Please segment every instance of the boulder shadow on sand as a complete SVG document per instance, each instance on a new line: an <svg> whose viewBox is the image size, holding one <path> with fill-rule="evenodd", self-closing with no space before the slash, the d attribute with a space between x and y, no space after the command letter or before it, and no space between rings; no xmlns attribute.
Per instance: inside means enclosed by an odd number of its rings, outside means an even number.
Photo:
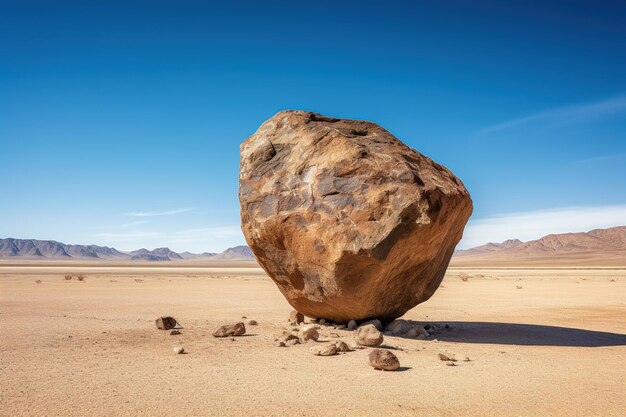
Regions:
<svg viewBox="0 0 626 417"><path fill-rule="evenodd" d="M544 325L491 322L422 322L410 321L411 323L425 325L448 324L452 330L444 330L432 335L435 339L446 342L467 343L498 344L534 346L557 346L580 347L626 346L626 334Z"/></svg>

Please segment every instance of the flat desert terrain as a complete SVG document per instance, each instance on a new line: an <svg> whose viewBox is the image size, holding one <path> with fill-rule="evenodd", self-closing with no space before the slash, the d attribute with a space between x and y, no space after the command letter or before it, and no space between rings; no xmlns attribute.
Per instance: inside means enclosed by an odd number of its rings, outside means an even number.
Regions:
<svg viewBox="0 0 626 417"><path fill-rule="evenodd" d="M367 364L368 348L326 358L311 355L308 344L285 347L275 347L275 337L290 327L286 319L291 309L269 278L255 264L215 265L124 266L32 263L25 265L0 264L0 354L0 416L158 416L162 415L391 416L626 416L626 268L451 268L435 296L403 317L421 323L448 324L452 329L440 331L427 340L385 336L385 345L396 353L403 367L397 372L376 371ZM221 324L241 320L242 316L259 321L257 326L247 325L246 337L214 339L210 333ZM156 329L154 319L162 315L173 315L182 325L180 336ZM353 333L324 326L319 344L331 340L351 340ZM439 352L456 357L456 366L449 366L438 358ZM87 277L82 281L63 279L65 274L81 272ZM172 353L173 346L183 346L187 353L179 355Z"/></svg>

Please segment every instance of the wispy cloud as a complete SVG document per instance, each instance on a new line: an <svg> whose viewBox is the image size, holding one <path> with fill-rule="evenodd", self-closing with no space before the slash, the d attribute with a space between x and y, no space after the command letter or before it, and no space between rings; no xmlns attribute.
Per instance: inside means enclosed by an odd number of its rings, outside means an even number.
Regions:
<svg viewBox="0 0 626 417"><path fill-rule="evenodd" d="M166 216L179 214L195 210L192 208L180 208L176 209L167 211L156 211L136 212L132 212L124 213L125 216L138 217L147 217Z"/></svg>
<svg viewBox="0 0 626 417"><path fill-rule="evenodd" d="M549 109L543 111L507 121L484 128L477 132L477 135L482 136L505 130L521 127L530 123L539 121L560 123L581 122L586 122L620 113L626 111L626 94L612 98L599 101Z"/></svg>
<svg viewBox="0 0 626 417"><path fill-rule="evenodd" d="M615 205L584 207L568 207L537 211L504 214L471 221L466 228L463 239L457 248L462 249L478 246L490 242L501 242L507 239L517 238L523 241L532 240L553 233L581 232L599 228L603 228L626 225L626 204L621 205Z"/></svg>
<svg viewBox="0 0 626 417"><path fill-rule="evenodd" d="M140 225L148 223L150 223L146 220L139 220L131 222L122 224L105 226L99 227L99 229L106 230L114 230L127 229Z"/></svg>

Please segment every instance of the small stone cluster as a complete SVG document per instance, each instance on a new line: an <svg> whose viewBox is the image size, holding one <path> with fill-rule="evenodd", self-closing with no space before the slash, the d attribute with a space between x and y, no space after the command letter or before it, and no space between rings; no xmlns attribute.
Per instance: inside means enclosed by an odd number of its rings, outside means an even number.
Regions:
<svg viewBox="0 0 626 417"><path fill-rule="evenodd" d="M399 358L389 349L402 350L401 348L383 345L385 335L426 340L442 330L453 330L449 325L430 324L422 325L406 320L398 319L392 321L385 326L377 319L359 322L351 320L344 324L339 324L328 322L324 319L311 319L308 323L300 312L293 310L289 315L288 319L289 329L285 327L282 333L273 339L277 347L288 347L303 344L308 344L310 353L316 356L333 356L363 349L370 349L367 360L370 366L378 370L395 371L401 368ZM238 337L246 334L246 323L251 326L259 325L256 320L248 320L244 315L241 321L221 325L211 334L217 338L229 338L233 341ZM170 335L181 335L181 328L177 320L170 316L162 316L155 320L157 328L161 330L170 330ZM457 366L457 361L452 354L445 353L439 353L438 358L448 366ZM173 352L177 354L187 353L182 345L173 346ZM341 340L342 337L350 338L350 340Z"/></svg>

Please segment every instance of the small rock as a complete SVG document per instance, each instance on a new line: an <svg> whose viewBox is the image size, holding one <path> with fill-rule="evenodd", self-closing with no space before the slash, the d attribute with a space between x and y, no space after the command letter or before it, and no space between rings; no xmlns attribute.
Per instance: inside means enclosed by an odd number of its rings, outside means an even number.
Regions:
<svg viewBox="0 0 626 417"><path fill-rule="evenodd" d="M246 333L246 331L244 323L238 322L239 323L223 325L221 326L213 332L213 337L217 337L240 336Z"/></svg>
<svg viewBox="0 0 626 417"><path fill-rule="evenodd" d="M338 349L336 345L331 343L330 343L319 346L314 346L310 348L310 352L317 356L332 356L337 354L338 353Z"/></svg>
<svg viewBox="0 0 626 417"><path fill-rule="evenodd" d="M357 328L357 324L355 320L350 320L347 325L348 330L355 330Z"/></svg>
<svg viewBox="0 0 626 417"><path fill-rule="evenodd" d="M371 324L375 326L377 330L381 331L382 333L383 329L383 326L380 320L376 319L373 319L362 324L362 326L364 325Z"/></svg>
<svg viewBox="0 0 626 417"><path fill-rule="evenodd" d="M448 355L443 353L439 353L438 356L441 361L451 362L455 362L457 361L452 355Z"/></svg>
<svg viewBox="0 0 626 417"><path fill-rule="evenodd" d="M247 319L247 316L242 316L241 319L243 320Z"/></svg>
<svg viewBox="0 0 626 417"><path fill-rule="evenodd" d="M279 346L280 346L282 342L282 346L292 346L301 343L300 338L296 335L285 332L279 338L275 339Z"/></svg>
<svg viewBox="0 0 626 417"><path fill-rule="evenodd" d="M369 354L369 364L376 369L379 369L389 371L393 371L397 370L400 366L399 360L393 353L388 350L384 349L373 349Z"/></svg>
<svg viewBox="0 0 626 417"><path fill-rule="evenodd" d="M406 334L407 337L412 338L418 337L419 333L416 328L411 328Z"/></svg>
<svg viewBox="0 0 626 417"><path fill-rule="evenodd" d="M411 323L405 320L398 319L394 320L386 326L385 330L390 332L394 335L404 335L408 333L412 328Z"/></svg>
<svg viewBox="0 0 626 417"><path fill-rule="evenodd" d="M355 340L359 345L373 347L379 346L383 341L383 336L381 332L372 324L366 324L358 328L355 333Z"/></svg>
<svg viewBox="0 0 626 417"><path fill-rule="evenodd" d="M446 362L446 365L449 366L459 366L454 362Z"/></svg>
<svg viewBox="0 0 626 417"><path fill-rule="evenodd" d="M366 347L364 346L359 345L356 341L351 341L349 345L350 350L359 350L366 349Z"/></svg>
<svg viewBox="0 0 626 417"><path fill-rule="evenodd" d="M172 317L168 316L164 316L157 318L155 322L157 328L163 330L169 330L174 328L178 324L176 320Z"/></svg>
<svg viewBox="0 0 626 417"><path fill-rule="evenodd" d="M178 330L175 329L170 331L170 335L179 335L182 333Z"/></svg>
<svg viewBox="0 0 626 417"><path fill-rule="evenodd" d="M319 319L319 323L320 325L324 325L326 324L326 320L324 318L320 318L322 319Z"/></svg>
<svg viewBox="0 0 626 417"><path fill-rule="evenodd" d="M285 342L279 341L275 344L279 347L286 347L286 346Z"/></svg>
<svg viewBox="0 0 626 417"><path fill-rule="evenodd" d="M425 337L429 337L430 335L430 333L426 330L424 326L418 325L417 325L412 328L418 333L418 335Z"/></svg>
<svg viewBox="0 0 626 417"><path fill-rule="evenodd" d="M341 341L338 341L334 343L334 344L339 352L347 352L351 350L350 348L345 342Z"/></svg>
<svg viewBox="0 0 626 417"><path fill-rule="evenodd" d="M308 325L301 330L300 333L302 340L306 341L310 340L317 341L319 338L319 333L317 329L314 325Z"/></svg>
<svg viewBox="0 0 626 417"><path fill-rule="evenodd" d="M292 310L289 316L289 323L293 325L298 325L304 322L304 318L303 314L295 310Z"/></svg>
<svg viewBox="0 0 626 417"><path fill-rule="evenodd" d="M248 324L254 326L258 325L258 322L255 320L252 319L248 321Z"/></svg>
<svg viewBox="0 0 626 417"><path fill-rule="evenodd" d="M177 354L181 354L184 353L184 348L181 346L177 346L173 348L173 352Z"/></svg>

